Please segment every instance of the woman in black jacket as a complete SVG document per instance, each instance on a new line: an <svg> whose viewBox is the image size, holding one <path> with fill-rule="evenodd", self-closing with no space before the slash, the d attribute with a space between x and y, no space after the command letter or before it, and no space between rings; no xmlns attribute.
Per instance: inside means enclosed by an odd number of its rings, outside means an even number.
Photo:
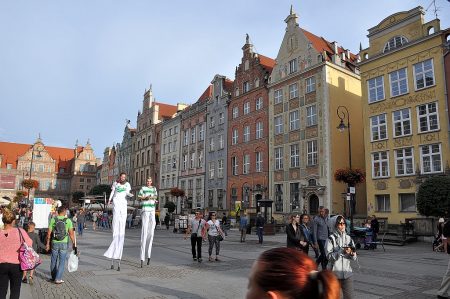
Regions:
<svg viewBox="0 0 450 299"><path fill-rule="evenodd" d="M287 241L287 247L290 248L294 248L298 250L304 250L304 248L308 246L308 243L301 227L300 226L300 215L296 214L292 215L290 215L289 219L289 223L286 227Z"/></svg>

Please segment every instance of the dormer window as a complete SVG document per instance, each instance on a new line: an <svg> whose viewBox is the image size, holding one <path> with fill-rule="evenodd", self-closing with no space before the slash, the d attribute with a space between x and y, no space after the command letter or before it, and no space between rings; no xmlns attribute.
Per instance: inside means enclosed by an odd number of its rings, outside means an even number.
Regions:
<svg viewBox="0 0 450 299"><path fill-rule="evenodd" d="M405 37L401 36L396 36L392 38L385 44L385 46L383 52L384 53L393 49L398 48L402 46L408 42L408 41Z"/></svg>

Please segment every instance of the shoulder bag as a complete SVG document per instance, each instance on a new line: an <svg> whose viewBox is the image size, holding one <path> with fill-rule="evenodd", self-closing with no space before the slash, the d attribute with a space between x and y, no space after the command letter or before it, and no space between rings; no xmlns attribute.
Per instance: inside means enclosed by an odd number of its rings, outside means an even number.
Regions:
<svg viewBox="0 0 450 299"><path fill-rule="evenodd" d="M42 261L38 254L36 253L32 247L27 245L22 234L21 230L18 228L20 239L21 244L19 250L19 260L21 268L21 270L30 270L34 269L39 265L43 262Z"/></svg>

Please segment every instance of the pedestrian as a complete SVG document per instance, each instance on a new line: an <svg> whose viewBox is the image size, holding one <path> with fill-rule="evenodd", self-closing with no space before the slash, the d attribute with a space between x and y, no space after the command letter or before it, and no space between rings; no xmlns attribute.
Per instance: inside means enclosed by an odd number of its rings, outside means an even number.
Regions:
<svg viewBox="0 0 450 299"><path fill-rule="evenodd" d="M0 207L0 230L2 230L4 226L3 219L2 221L3 213L3 209L4 209L1 205Z"/></svg>
<svg viewBox="0 0 450 299"><path fill-rule="evenodd" d="M191 246L193 259L193 260L202 263L202 241L206 239L205 232L206 221L202 217L202 213L199 211L195 211L195 218L192 219L188 225L188 229L186 231L184 239L186 239L190 233Z"/></svg>
<svg viewBox="0 0 450 299"><path fill-rule="evenodd" d="M224 233L221 229L219 220L216 219L216 213L212 211L211 215L211 219L206 222L206 229L208 232L208 236L209 246L208 250L209 256L209 262L212 262L213 260L212 256L212 252L215 245L215 261L221 261L219 260L220 248L220 244L219 235L223 237L224 237Z"/></svg>
<svg viewBox="0 0 450 299"><path fill-rule="evenodd" d="M310 245L314 244L312 233L309 227L309 215L307 214L302 214L300 217L300 223L301 223L300 227L302 230L306 240L305 240L308 244L302 248L305 254L308 254ZM316 259L318 256L318 251L316 254Z"/></svg>
<svg viewBox="0 0 450 299"><path fill-rule="evenodd" d="M438 227L437 225L438 234L440 238L443 245L444 251L442 252L447 252L447 239L445 235L444 237L443 231L445 222L444 218L440 217L438 221Z"/></svg>
<svg viewBox="0 0 450 299"><path fill-rule="evenodd" d="M140 255L141 269L143 266L143 262L147 256L147 265L151 264L150 263L152 248L155 226L156 226L155 215L156 204L158 203L157 198L157 192L156 188L152 184L152 179L150 176L147 180L147 185L141 188L138 194L138 198L142 204L141 221L142 219L141 238L141 248Z"/></svg>
<svg viewBox="0 0 450 299"><path fill-rule="evenodd" d="M289 217L289 222L286 227L287 241L287 247L302 251L304 251L304 249L302 249L308 246L308 245L307 241L300 226L300 215L296 214L291 214Z"/></svg>
<svg viewBox="0 0 450 299"><path fill-rule="evenodd" d="M239 227L241 236L240 237L240 242L245 242L247 230L248 220L247 215L245 212L240 218Z"/></svg>
<svg viewBox="0 0 450 299"><path fill-rule="evenodd" d="M86 214L84 208L82 208L78 211L77 216L78 235L81 236L83 235L83 233L84 227L86 219Z"/></svg>
<svg viewBox="0 0 450 299"><path fill-rule="evenodd" d="M328 237L328 225L326 219L325 210L323 206L319 206L319 215L316 216L313 221L313 234L315 243L314 247L319 249L320 254L316 261L317 264L322 266L322 269L326 269L328 260L327 261L327 256L325 252L325 244Z"/></svg>
<svg viewBox="0 0 450 299"><path fill-rule="evenodd" d="M169 230L170 220L170 216L167 212L164 218L164 222L166 226L167 230Z"/></svg>
<svg viewBox="0 0 450 299"><path fill-rule="evenodd" d="M343 293L343 299L353 299L353 281L352 277L353 273L350 263L351 260L356 260L356 250L354 242L346 232L346 225L345 218L341 215L337 215L334 227L334 231L327 240L326 245L326 251L329 262L328 269L334 273L338 279Z"/></svg>
<svg viewBox="0 0 450 299"><path fill-rule="evenodd" d="M21 241L20 232L23 237L25 242L28 246L32 246L32 241L27 234L22 228L15 228L16 220L16 215L11 210L4 208L2 215L2 220L4 227L0 232L0 298L6 298L9 285L10 295L10 299L18 299L20 296L21 280L22 276L18 252L21 245Z"/></svg>
<svg viewBox="0 0 450 299"><path fill-rule="evenodd" d="M228 219L225 212L223 213L222 222L222 229L224 232L226 237L227 235L227 229Z"/></svg>
<svg viewBox="0 0 450 299"><path fill-rule="evenodd" d="M95 232L97 225L97 219L98 221L97 217L98 217L97 211L95 211L92 213L93 229Z"/></svg>
<svg viewBox="0 0 450 299"><path fill-rule="evenodd" d="M256 224L258 239L258 243L261 244L263 243L263 237L265 220L263 216L262 218L261 212L258 212L256 221L255 226Z"/></svg>
<svg viewBox="0 0 450 299"><path fill-rule="evenodd" d="M47 252L51 249L51 264L50 268L51 272L51 281L55 282L55 284L61 284L65 282L62 279L64 273L65 263L68 249L69 237L72 242L73 248L76 252L74 230L72 221L67 216L65 206L60 206L57 210L58 216L52 218L48 227L46 248ZM50 246L51 241L51 247Z"/></svg>
<svg viewBox="0 0 450 299"><path fill-rule="evenodd" d="M130 184L126 180L126 173L121 173L118 180L114 182L112 186L112 190L109 198L108 205L113 204L113 221L112 225L113 235L113 239L108 249L103 255L111 260L111 269L114 269L114 260L118 260L118 266L117 271L120 271L120 261L122 257L124 241L125 237L125 231L127 212L127 196L132 197ZM107 221L107 215L108 215L106 212L106 223Z"/></svg>
<svg viewBox="0 0 450 299"><path fill-rule="evenodd" d="M35 223L33 222L29 222L27 231L28 235L32 241L32 246L35 252L39 252L38 251L39 248L45 251L46 247L41 241L38 234L36 233L35 232ZM24 269L22 277L22 282L25 283L30 282L28 283L33 284L33 279L34 269L33 269L29 271L29 277L27 277L28 272Z"/></svg>
<svg viewBox="0 0 450 299"><path fill-rule="evenodd" d="M318 299L339 299L340 291L338 282L334 275L328 270L317 271L317 266L311 258L301 252L291 248L273 248L262 253L253 264L249 279L246 299L295 299L299 298Z"/></svg>
<svg viewBox="0 0 450 299"><path fill-rule="evenodd" d="M445 296L447 295L445 294L450 295L450 255L449 256L449 260L447 270L444 276L440 287L437 292L437 298L441 299L448 298L450 298ZM446 250L447 254L450 254L450 224L450 220L448 220L444 223L442 231L442 235L446 238L445 241L447 243Z"/></svg>
<svg viewBox="0 0 450 299"><path fill-rule="evenodd" d="M132 225L132 212L128 212L127 217L127 228L131 229Z"/></svg>

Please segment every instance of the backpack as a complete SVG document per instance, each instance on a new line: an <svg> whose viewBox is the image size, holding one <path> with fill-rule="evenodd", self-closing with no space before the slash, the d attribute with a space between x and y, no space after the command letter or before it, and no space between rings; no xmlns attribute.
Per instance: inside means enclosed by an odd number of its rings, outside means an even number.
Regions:
<svg viewBox="0 0 450 299"><path fill-rule="evenodd" d="M63 241L64 239L67 235L66 224L67 218L61 219L55 217L55 223L53 231L53 239L57 241Z"/></svg>

